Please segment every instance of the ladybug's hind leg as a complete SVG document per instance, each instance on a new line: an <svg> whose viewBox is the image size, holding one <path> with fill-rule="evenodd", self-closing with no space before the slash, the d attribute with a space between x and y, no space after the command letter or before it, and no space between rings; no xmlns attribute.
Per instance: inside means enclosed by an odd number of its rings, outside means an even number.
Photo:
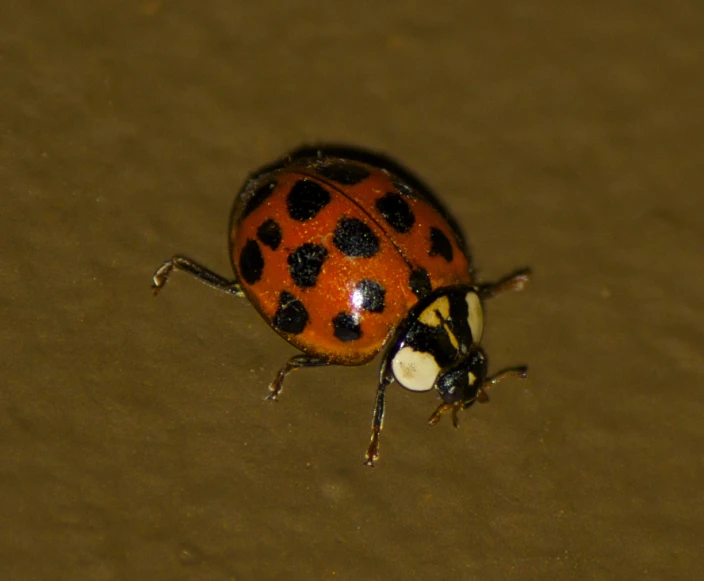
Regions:
<svg viewBox="0 0 704 581"><path fill-rule="evenodd" d="M173 270L181 270L193 276L201 282L215 289L229 293L239 297L244 297L244 293L236 280L229 280L184 256L176 255L162 264L156 271L153 276L152 288L155 296L167 282L169 276Z"/></svg>
<svg viewBox="0 0 704 581"><path fill-rule="evenodd" d="M290 358L283 367L279 371L276 377L269 387L270 392L266 399L270 401L278 401L278 397L282 390L284 379L292 372L297 369L304 367L314 367L331 365L328 361L310 355L300 354Z"/></svg>

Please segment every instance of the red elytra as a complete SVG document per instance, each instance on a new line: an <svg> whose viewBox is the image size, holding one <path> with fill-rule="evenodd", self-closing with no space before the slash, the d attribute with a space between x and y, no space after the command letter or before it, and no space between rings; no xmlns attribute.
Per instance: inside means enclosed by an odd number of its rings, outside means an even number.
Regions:
<svg viewBox="0 0 704 581"><path fill-rule="evenodd" d="M334 159L308 158L250 180L238 198L233 210L230 233L230 254L233 268L247 297L277 332L302 351L327 359L330 364L354 365L367 363L381 350L397 325L419 298L409 284L413 272L426 272L430 284L423 292L446 286L472 283L468 261L455 234L439 211L399 178L384 170L364 164ZM362 224L374 238L378 243L362 256L348 256L335 245L335 233L341 220L346 219L355 225ZM319 272L310 286L299 286L291 273L291 256L307 244L326 253ZM300 300L309 314L308 321L301 333L289 333L274 324L282 291ZM371 312L362 308L355 288L364 280L376 282L385 290L383 312ZM247 283L247 261L242 259L246 244L257 244L264 266L253 284ZM359 325L359 338L343 341L335 336L334 318L342 313L347 314ZM298 185L308 197L327 193L328 199L306 212L304 207L297 215L292 195ZM281 241L273 248L260 240L256 232L270 220L280 228ZM430 252L433 246L431 233L444 238L450 246L443 254ZM384 217L377 206L384 207L384 200L396 214ZM359 233L353 228L349 228L348 237ZM320 172L332 177L341 176L338 182Z"/></svg>

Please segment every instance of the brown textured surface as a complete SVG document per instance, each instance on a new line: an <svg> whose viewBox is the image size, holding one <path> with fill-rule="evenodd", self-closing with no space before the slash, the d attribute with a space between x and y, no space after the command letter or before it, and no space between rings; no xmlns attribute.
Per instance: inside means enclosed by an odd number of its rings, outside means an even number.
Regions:
<svg viewBox="0 0 704 581"><path fill-rule="evenodd" d="M0 23L0 178L4 202L0 228L2 394L0 398L0 579L16 580L219 579L698 579L704 567L702 485L704 330L703 9L698 2L529 2L489 8L490 4L408 1L384 8L367 3L88 2L8 4ZM232 197L249 172L299 144L317 140L353 143L390 153L435 187L469 235L480 274L489 280L528 263L537 277L526 292L489 303L486 343L494 368L528 362L531 379L497 387L490 405L474 407L455 432L447 420L432 429L423 424L436 404L433 397L391 390L379 468L362 467L377 367L304 370L294 375L277 406L261 401L274 371L293 352L247 305L177 275L156 301L148 290L152 270L173 252L185 252L224 273L228 271L226 224Z"/></svg>

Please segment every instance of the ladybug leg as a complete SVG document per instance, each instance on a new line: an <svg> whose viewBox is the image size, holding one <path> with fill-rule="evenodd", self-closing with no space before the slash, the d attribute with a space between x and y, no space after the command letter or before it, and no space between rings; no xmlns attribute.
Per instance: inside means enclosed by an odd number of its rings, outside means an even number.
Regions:
<svg viewBox="0 0 704 581"><path fill-rule="evenodd" d="M508 291L518 291L523 289L527 282L531 279L532 273L530 269L524 269L515 272L496 283L481 285L479 291L482 298L490 298Z"/></svg>
<svg viewBox="0 0 704 581"><path fill-rule="evenodd" d="M229 280L208 269L186 257L177 255L162 264L156 271L153 276L152 289L155 296L167 282L169 276L173 270L180 270L188 273L203 283L218 290L224 291L239 297L244 297L244 294L239 284L236 280Z"/></svg>
<svg viewBox="0 0 704 581"><path fill-rule="evenodd" d="M330 365L327 361L313 356L303 354L299 354L290 358L283 367L279 371L276 377L269 387L270 392L266 399L270 401L278 401L278 397L283 387L283 381L292 371L304 367L314 367Z"/></svg>
<svg viewBox="0 0 704 581"><path fill-rule="evenodd" d="M524 379L527 377L528 369L525 365L519 367L513 368L502 371L491 377L485 380L479 390L479 394L477 398L479 402L488 401L488 396L484 391L487 387L492 386L508 378L517 378Z"/></svg>
<svg viewBox="0 0 704 581"><path fill-rule="evenodd" d="M468 400L470 401L451 403L453 404L441 403L428 420L429 425L435 425L446 412L452 411L452 423L455 428L459 427L459 420L458 413L470 405L475 400Z"/></svg>
<svg viewBox="0 0 704 581"><path fill-rule="evenodd" d="M477 394L476 399L479 403L487 403L491 400L490 399L486 391L481 387L480 387Z"/></svg>
<svg viewBox="0 0 704 581"><path fill-rule="evenodd" d="M505 370L485 380L479 388L476 399L479 403L486 403L490 401L490 399L486 391L487 388L509 378L515 378L524 379L527 377L528 369L526 366L522 366Z"/></svg>
<svg viewBox="0 0 704 581"><path fill-rule="evenodd" d="M379 438L380 432L383 426L383 422L385 410L385 388L393 382L393 375L387 373L382 375L378 386L372 424L372 429L371 440L365 456L365 465L372 467L374 466L374 461L378 459L379 455Z"/></svg>
<svg viewBox="0 0 704 581"><path fill-rule="evenodd" d="M429 425L435 425L445 413L453 409L454 405L446 403L441 403L436 409L431 416L428 421Z"/></svg>

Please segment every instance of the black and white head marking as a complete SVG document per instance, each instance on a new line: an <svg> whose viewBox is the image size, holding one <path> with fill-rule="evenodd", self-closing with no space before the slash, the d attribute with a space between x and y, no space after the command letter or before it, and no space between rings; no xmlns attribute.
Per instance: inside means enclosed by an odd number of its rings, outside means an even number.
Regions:
<svg viewBox="0 0 704 581"><path fill-rule="evenodd" d="M419 392L433 389L443 372L460 364L480 340L483 327L483 314L481 302L473 287L451 287L436 291L416 305L402 324L386 356L385 367L404 388ZM476 375L465 370L462 384L473 385L478 381Z"/></svg>

